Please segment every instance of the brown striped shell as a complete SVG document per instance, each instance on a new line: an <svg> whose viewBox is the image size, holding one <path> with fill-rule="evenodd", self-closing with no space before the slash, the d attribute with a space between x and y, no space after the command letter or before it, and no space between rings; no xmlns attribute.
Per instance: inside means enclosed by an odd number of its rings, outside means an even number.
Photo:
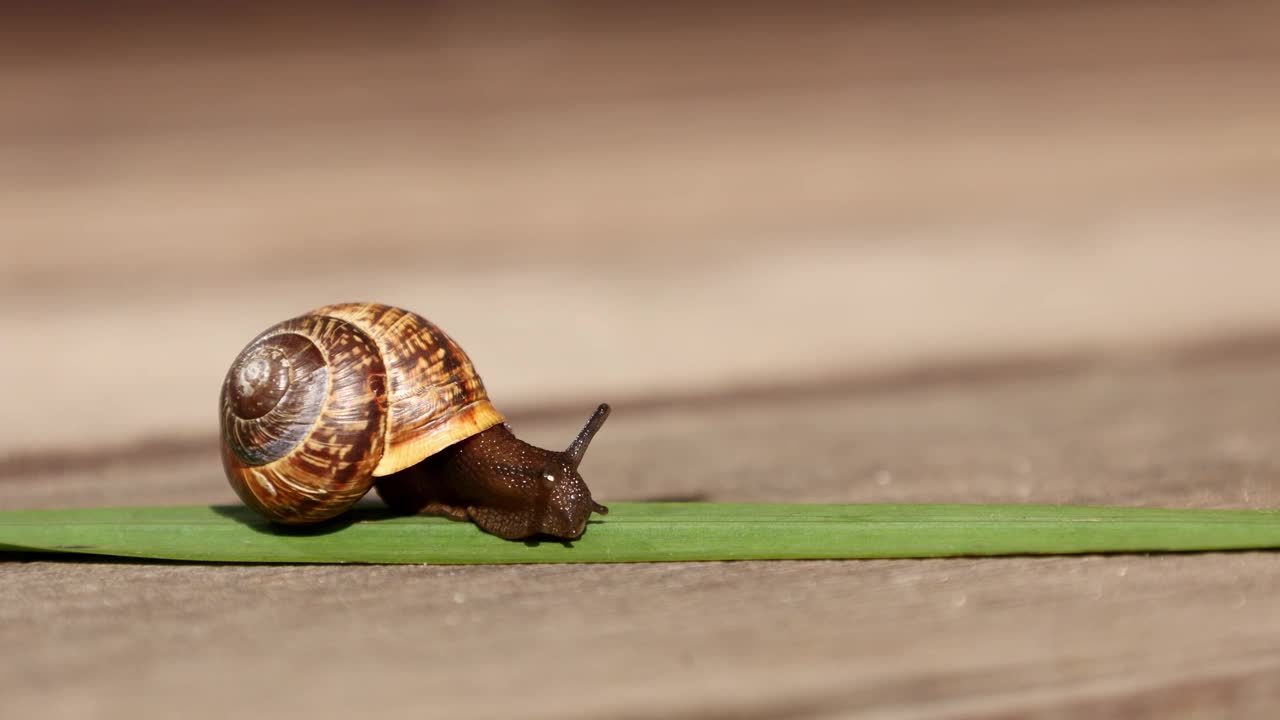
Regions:
<svg viewBox="0 0 1280 720"><path fill-rule="evenodd" d="M223 463L230 483L244 502L273 520L284 523L310 523L332 518L347 510L371 488L375 479L408 468L445 448L503 422L504 418L491 404L480 378L463 350L435 325L410 311L379 304L341 304L327 306L269 328L252 341L234 361L223 384L220 405Z"/></svg>

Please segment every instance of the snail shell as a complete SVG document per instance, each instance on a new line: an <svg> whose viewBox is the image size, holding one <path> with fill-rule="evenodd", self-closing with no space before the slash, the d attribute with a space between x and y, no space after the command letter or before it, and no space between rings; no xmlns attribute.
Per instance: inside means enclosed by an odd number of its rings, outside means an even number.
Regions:
<svg viewBox="0 0 1280 720"><path fill-rule="evenodd" d="M402 471L447 447L503 422L504 418L490 403L482 382L464 351L436 325L412 312L383 304L334 304L272 326L252 341L232 363L221 392L222 458L230 483L243 501L274 521L293 524L318 522L342 514L367 493L376 478Z"/></svg>

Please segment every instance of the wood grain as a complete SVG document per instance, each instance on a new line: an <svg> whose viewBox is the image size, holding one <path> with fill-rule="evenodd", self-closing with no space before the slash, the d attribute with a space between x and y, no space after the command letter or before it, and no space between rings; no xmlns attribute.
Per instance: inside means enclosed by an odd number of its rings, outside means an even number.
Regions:
<svg viewBox="0 0 1280 720"><path fill-rule="evenodd" d="M1179 557L1137 556L893 562L739 563L579 568L244 568L42 561L7 564L0 590L0 641L28 648L0 662L11 684L5 700L15 710L69 716L88 706L112 717L148 713L186 699L211 717L237 708L300 717L348 705L409 709L429 695L434 713L496 717L520 709L573 716L832 716L859 711L896 717L1001 717L1089 710L1103 717L1153 716L1195 717L1267 707L1280 667L1280 578L1270 553L1234 553ZM1107 502L1121 504L1216 507L1273 507L1280 503L1279 418L1270 399L1280 388L1280 370L1272 362L1223 362L1200 368L1099 369L1056 377L837 395L823 402L681 411L630 419L620 409L583 468L600 496L617 499L688 490L690 477L715 500ZM94 470L33 483L5 481L1 499L8 507L111 504L112 488L127 487L129 502L227 501L216 459L199 452L186 461L144 471ZM552 437L573 428L568 421L529 428ZM778 435L778 427L804 428L803 442ZM315 665L314 658L336 656L342 661Z"/></svg>
<svg viewBox="0 0 1280 720"><path fill-rule="evenodd" d="M606 397L770 381L780 370L810 376L1026 352L1109 351L1280 326L1279 241L1276 68L1280 62L1271 4L969 4L962 11L925 3L904 11L875 6L778 15L759 5L727 14L707 4L667 18L635 10L386 10L354 19L340 7L245 16L139 12L87 25L46 20L5 45L14 60L0 65L0 295L7 347L41 349L0 354L0 375L41 380L14 384L0 412L0 453L74 447L87 437L124 444L146 435L209 427L210 400L238 349L265 327L318 305L347 300L390 302L422 312L466 346L503 412L569 400L590 408ZM142 372L118 349L126 343L142 357L165 359ZM680 372L648 359L664 350L678 353ZM87 347L111 360L83 363Z"/></svg>

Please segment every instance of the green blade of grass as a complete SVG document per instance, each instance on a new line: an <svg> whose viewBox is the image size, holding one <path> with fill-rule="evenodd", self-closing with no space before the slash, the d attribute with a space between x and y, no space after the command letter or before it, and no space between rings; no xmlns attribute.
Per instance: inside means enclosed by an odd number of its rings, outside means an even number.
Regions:
<svg viewBox="0 0 1280 720"><path fill-rule="evenodd" d="M1178 552L1280 548L1280 511L1244 510L1184 510L1120 507L972 505L798 505L699 503L619 503L607 517L592 522L584 537L575 542L509 542L483 533L471 524L426 517L393 517L376 510L358 510L337 521L303 530L271 526L245 508L234 506L75 509L0 512L0 551L74 553L184 561L247 563L296 563L459 564L895 558L1117 552Z"/></svg>

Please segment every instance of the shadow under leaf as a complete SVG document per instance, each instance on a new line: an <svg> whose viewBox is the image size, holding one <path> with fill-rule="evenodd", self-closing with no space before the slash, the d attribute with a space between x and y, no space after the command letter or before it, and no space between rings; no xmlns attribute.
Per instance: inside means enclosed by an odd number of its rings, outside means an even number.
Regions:
<svg viewBox="0 0 1280 720"><path fill-rule="evenodd" d="M404 516L388 509L384 506L358 506L330 520L306 525L288 525L271 521L244 505L220 505L210 507L214 512L222 516L235 521L257 532L264 534L287 536L315 536L326 535L341 531L356 523L381 521Z"/></svg>

